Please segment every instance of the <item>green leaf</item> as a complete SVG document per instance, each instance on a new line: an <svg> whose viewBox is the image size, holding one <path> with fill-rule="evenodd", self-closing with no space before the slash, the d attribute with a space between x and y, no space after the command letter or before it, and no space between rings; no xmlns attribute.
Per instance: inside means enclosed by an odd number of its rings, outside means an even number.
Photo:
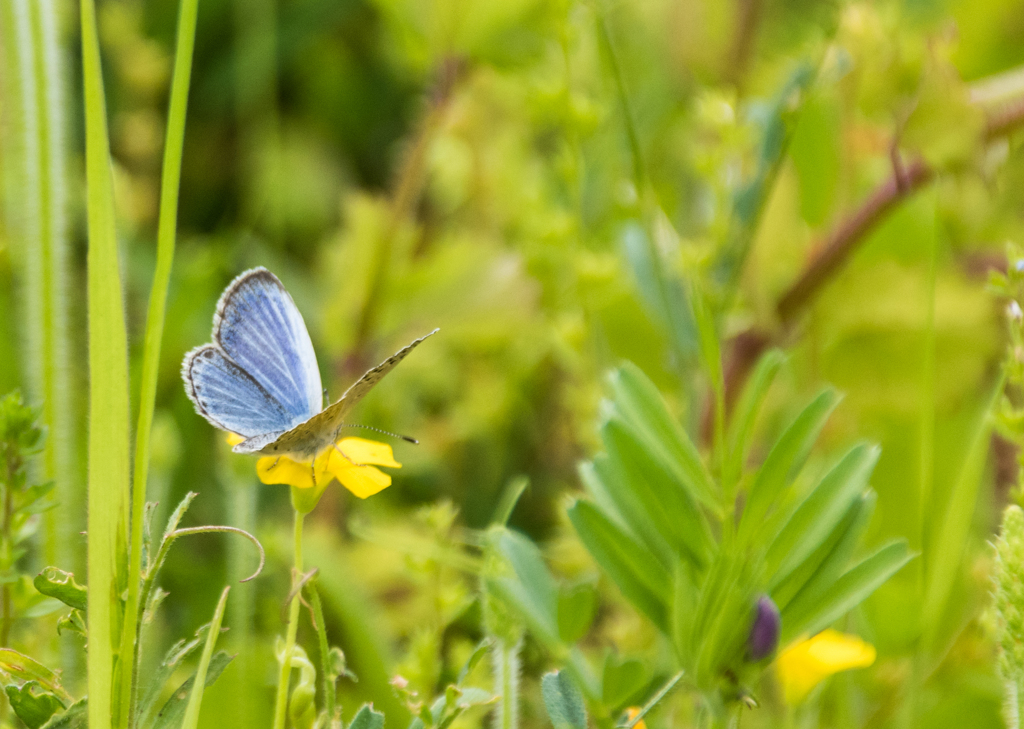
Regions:
<svg viewBox="0 0 1024 729"><path fill-rule="evenodd" d="M759 410L773 381L785 359L785 355L779 350L773 349L763 355L749 378L734 408L727 434L728 450L728 465L730 472L727 482L734 485L742 475L746 462L748 449Z"/></svg>
<svg viewBox="0 0 1024 729"><path fill-rule="evenodd" d="M0 648L0 677L6 686L14 683L8 679L13 679L18 683L34 681L47 690L61 697L65 704L70 704L72 699L62 686L59 674L52 670L33 658L12 649Z"/></svg>
<svg viewBox="0 0 1024 729"><path fill-rule="evenodd" d="M548 715L555 729L586 729L587 721L583 698L569 675L564 670L544 674L541 684L543 698Z"/></svg>
<svg viewBox="0 0 1024 729"><path fill-rule="evenodd" d="M5 689L8 699L15 714L31 729L38 729L50 719L55 713L64 709L65 705L56 695L43 687L36 681L29 681L20 686L14 685L6 685Z"/></svg>
<svg viewBox="0 0 1024 729"><path fill-rule="evenodd" d="M773 447L765 461L757 473L751 485L739 528L741 534L749 540L760 528L771 507L780 499L783 489L802 464L828 418L840 400L840 396L831 389L825 389L809 404L786 430Z"/></svg>
<svg viewBox="0 0 1024 729"><path fill-rule="evenodd" d="M691 665L694 650L693 641L694 633L693 628L700 596L697 582L690 564L680 561L677 565L674 577L671 632L677 656L682 663L687 666Z"/></svg>
<svg viewBox="0 0 1024 729"><path fill-rule="evenodd" d="M839 523L857 498L863 494L880 453L879 447L862 444L851 449L824 477L798 507L770 546L766 558L772 588L783 580L820 546Z"/></svg>
<svg viewBox="0 0 1024 729"><path fill-rule="evenodd" d="M219 636L230 587L225 587L218 602L211 622L203 652L196 672L195 679L183 720L180 729L197 729L204 690L207 684L206 679L215 646Z"/></svg>
<svg viewBox="0 0 1024 729"><path fill-rule="evenodd" d="M588 584L581 584L560 590L558 601L558 628L559 636L564 643L571 645L582 639L587 632L593 620L597 606L597 595L593 587Z"/></svg>
<svg viewBox="0 0 1024 729"><path fill-rule="evenodd" d="M612 372L609 379L615 406L625 420L641 431L650 441L660 446L660 459L677 471L677 478L690 492L692 498L713 511L718 510L717 488L706 468L695 445L670 412L656 387L637 366L631 363L627 363Z"/></svg>
<svg viewBox="0 0 1024 729"><path fill-rule="evenodd" d="M88 725L88 716L87 699L85 698L77 702L60 715L52 717L50 721L43 725L42 729L87 729Z"/></svg>
<svg viewBox="0 0 1024 729"><path fill-rule="evenodd" d="M652 319L668 336L681 362L693 361L698 349L696 328L682 282L678 278L666 274L665 266L651 237L641 224L634 220L624 224L620 236L620 247L631 269L641 301Z"/></svg>
<svg viewBox="0 0 1024 729"><path fill-rule="evenodd" d="M799 596L801 600L809 599L818 592L827 589L845 570L860 537L866 528L873 512L876 499L874 492L869 491L851 505L846 514L826 540L776 587L771 592L771 596L785 618L787 608Z"/></svg>
<svg viewBox="0 0 1024 729"><path fill-rule="evenodd" d="M607 485L617 502L624 505L621 511L630 521L631 532L642 537L652 533L652 526L673 551L670 564L674 563L676 554L686 553L698 567L706 563L712 544L711 532L704 516L682 483L673 478L672 472L660 460L657 449L646 442L641 442L636 433L618 418L612 418L605 423L600 431L610 460L617 465L616 473L622 479ZM635 506L630 513L625 512L629 505Z"/></svg>
<svg viewBox="0 0 1024 729"><path fill-rule="evenodd" d="M87 589L75 582L73 573L67 572L51 566L43 569L35 578L33 583L37 591L46 596L56 598L73 609L85 611L87 606Z"/></svg>
<svg viewBox="0 0 1024 729"><path fill-rule="evenodd" d="M606 657L602 677L602 701L608 708L619 708L634 699L649 683L651 676L650 671L644 662L634 659L619 659L613 652Z"/></svg>
<svg viewBox="0 0 1024 729"><path fill-rule="evenodd" d="M610 576L630 602L646 615L663 630L668 630L667 606L671 597L672 585L670 575L650 552L617 527L591 504L585 501L577 501L568 511L569 518L584 544L597 562Z"/></svg>
<svg viewBox="0 0 1024 729"><path fill-rule="evenodd" d="M193 674L180 685L166 702L149 725L150 729L179 729L184 718L188 702L197 674ZM234 657L223 651L219 651L211 657L207 670L204 684L207 688L213 684Z"/></svg>
<svg viewBox="0 0 1024 729"><path fill-rule="evenodd" d="M385 722L385 715L372 709L372 705L364 705L356 714L349 725L348 729L383 729Z"/></svg>
<svg viewBox="0 0 1024 729"><path fill-rule="evenodd" d="M914 557L904 541L899 541L882 547L840 577L818 600L799 611L791 610L783 620L782 633L780 643L784 645L802 634L814 634L841 617L859 604Z"/></svg>
<svg viewBox="0 0 1024 729"><path fill-rule="evenodd" d="M85 612L78 610L72 610L68 615L58 619L57 626L58 635L62 635L63 631L68 631L80 634L84 637L87 637L87 630L85 616Z"/></svg>
<svg viewBox="0 0 1024 729"><path fill-rule="evenodd" d="M512 601L530 624L531 629L549 644L558 643L558 593L556 585L545 564L539 550L529 539L505 528L492 527L492 532L497 550L507 561L515 573L515 580L500 576L491 582L497 586L503 597Z"/></svg>

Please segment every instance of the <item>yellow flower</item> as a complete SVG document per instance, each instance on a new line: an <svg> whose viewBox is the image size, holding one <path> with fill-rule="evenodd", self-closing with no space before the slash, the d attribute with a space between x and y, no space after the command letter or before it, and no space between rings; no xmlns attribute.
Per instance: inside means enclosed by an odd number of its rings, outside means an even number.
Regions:
<svg viewBox="0 0 1024 729"><path fill-rule="evenodd" d="M875 648L858 637L827 629L811 638L800 639L782 651L776 660L775 665L787 703L794 705L802 701L815 686L827 677L842 671L870 666L876 658Z"/></svg>
<svg viewBox="0 0 1024 729"><path fill-rule="evenodd" d="M626 709L627 713L627 722L633 720L640 712L640 707L630 707ZM634 725L632 729L647 729L645 723L642 719Z"/></svg>
<svg viewBox="0 0 1024 729"><path fill-rule="evenodd" d="M391 485L391 477L374 466L401 468L401 464L395 461L391 447L384 443L353 437L340 439L334 447L327 449L313 461L297 461L285 456L277 457L273 456L261 457L257 463L257 474L264 484L285 484L300 489L315 489L314 501L332 480L336 479L357 497L364 499L381 491ZM233 445L245 440L238 435L230 434L227 441Z"/></svg>

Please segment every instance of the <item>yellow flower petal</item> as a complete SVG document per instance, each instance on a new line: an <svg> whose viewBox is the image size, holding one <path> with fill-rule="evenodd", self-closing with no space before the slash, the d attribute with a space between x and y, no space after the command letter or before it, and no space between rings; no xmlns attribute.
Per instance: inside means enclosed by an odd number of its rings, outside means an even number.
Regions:
<svg viewBox="0 0 1024 729"><path fill-rule="evenodd" d="M257 463L257 473L262 482L268 484L285 484L301 489L317 488L316 500L328 482L335 478L359 498L366 498L379 492L391 484L391 477L373 466L402 467L394 458L391 447L387 444L360 438L345 438L318 456L315 462L315 484L313 465L309 462L296 461L288 457L262 457Z"/></svg>
<svg viewBox="0 0 1024 729"><path fill-rule="evenodd" d="M349 465L345 468L333 470L331 473L340 483L357 497L364 499L377 493L390 486L392 481L391 476L372 466L353 466Z"/></svg>
<svg viewBox="0 0 1024 729"><path fill-rule="evenodd" d="M257 462L257 473L260 481L266 484L284 484L294 486L298 488L310 488L314 486L312 466L310 462L299 462L286 457L269 456L260 458ZM318 468L317 483L321 483L322 479L328 478L323 472L323 468Z"/></svg>
<svg viewBox="0 0 1024 729"><path fill-rule="evenodd" d="M876 658L875 648L858 637L828 629L809 639L799 640L781 652L775 662L776 668L787 702L792 705L801 702L813 688L824 679L836 673L850 669L870 666Z"/></svg>
<svg viewBox="0 0 1024 729"><path fill-rule="evenodd" d="M347 459L353 463L401 468L401 464L395 461L391 446L385 443L354 437L348 437L337 442L337 450L332 449L331 461Z"/></svg>
<svg viewBox="0 0 1024 729"><path fill-rule="evenodd" d="M245 437L235 433L228 433L226 439L228 444L232 446L232 447L241 443L246 439Z"/></svg>

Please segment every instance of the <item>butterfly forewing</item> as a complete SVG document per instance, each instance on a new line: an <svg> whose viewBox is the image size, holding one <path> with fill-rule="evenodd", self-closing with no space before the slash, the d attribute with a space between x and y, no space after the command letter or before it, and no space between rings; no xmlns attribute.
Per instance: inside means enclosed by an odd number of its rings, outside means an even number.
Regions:
<svg viewBox="0 0 1024 729"><path fill-rule="evenodd" d="M253 378L244 370L231 360L217 346L207 345L191 351L185 358L182 370L187 392L200 414L217 427L249 438L269 431L279 432L292 427L293 416Z"/></svg>
<svg viewBox="0 0 1024 729"><path fill-rule="evenodd" d="M283 434L276 440L268 445L257 448L255 438L251 446L248 440L235 448L241 452L288 453L307 455L314 455L327 447L337 439L345 418L354 406L382 379L417 346L439 330L435 330L414 341L366 373L344 393L339 400L307 421Z"/></svg>
<svg viewBox="0 0 1024 729"><path fill-rule="evenodd" d="M256 268L241 274L226 290L218 304L214 327L214 340L228 356L277 401L291 417L289 428L308 419L321 410L321 382L314 349L302 317L290 296L276 277L266 269ZM261 433L271 432L280 428L266 427Z"/></svg>

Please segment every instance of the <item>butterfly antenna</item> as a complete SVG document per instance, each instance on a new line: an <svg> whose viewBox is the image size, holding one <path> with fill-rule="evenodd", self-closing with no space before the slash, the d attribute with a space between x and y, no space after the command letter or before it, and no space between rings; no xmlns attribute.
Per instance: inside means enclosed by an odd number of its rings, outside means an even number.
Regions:
<svg viewBox="0 0 1024 729"><path fill-rule="evenodd" d="M412 437L395 433L371 426L359 424L348 424L342 423L341 428L359 428L366 429L414 444L419 444L418 440Z"/></svg>

